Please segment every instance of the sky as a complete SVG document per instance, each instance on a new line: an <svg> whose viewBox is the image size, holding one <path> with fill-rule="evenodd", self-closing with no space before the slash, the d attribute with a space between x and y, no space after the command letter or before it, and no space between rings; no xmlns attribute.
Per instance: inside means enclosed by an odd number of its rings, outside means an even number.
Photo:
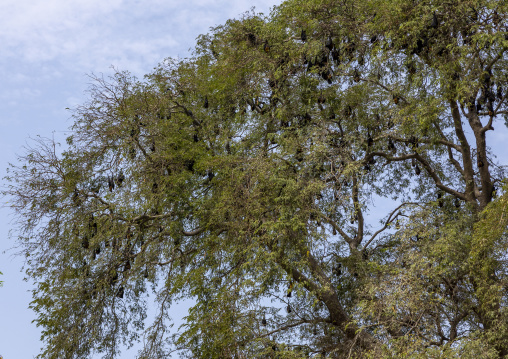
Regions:
<svg viewBox="0 0 508 359"><path fill-rule="evenodd" d="M199 34L207 33L210 27L222 24L229 18L236 18L253 7L259 12L268 13L272 6L280 4L282 0L189 0L183 1L163 0L0 0L0 178L4 176L8 163L16 162L16 154L23 154L22 147L39 135L63 140L72 122L68 109L87 101L86 91L90 83L89 74L113 75L113 67L119 70L128 70L140 79L166 57L187 57ZM40 331L32 322L36 315L28 308L34 283L23 280L22 258L14 256L14 240L8 235L12 219L11 211L0 206L0 270L4 275L0 277L5 283L0 289L0 354L5 359L26 359L35 357L41 350ZM132 350L121 357L127 359L135 357ZM0 185L6 185L2 178Z"/></svg>
<svg viewBox="0 0 508 359"><path fill-rule="evenodd" d="M24 153L22 147L37 135L65 139L66 130L72 123L68 109L86 101L90 80L87 74L113 74L113 69L126 70L141 78L166 57L187 57L199 34L208 32L209 28L223 23L230 18L237 17L255 5L257 11L268 13L270 7L279 4L282 0L189 0L183 1L160 0L0 0L0 178L4 176L8 163L16 161L16 154ZM34 314L28 307L31 297L32 283L23 280L22 258L14 256L15 250L11 249L16 243L8 235L12 218L8 209L0 207L0 269L4 274L0 279L5 283L0 289L0 354L5 359L34 358L41 348L40 331L32 322ZM507 164L508 148L505 144L508 137L508 130L498 121L495 131L487 134L501 163ZM121 358L134 358L134 354L129 352Z"/></svg>

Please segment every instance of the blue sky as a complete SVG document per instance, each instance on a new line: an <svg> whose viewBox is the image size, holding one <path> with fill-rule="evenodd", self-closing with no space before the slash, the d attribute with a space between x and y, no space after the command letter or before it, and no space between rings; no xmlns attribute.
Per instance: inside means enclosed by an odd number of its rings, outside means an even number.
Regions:
<svg viewBox="0 0 508 359"><path fill-rule="evenodd" d="M14 162L16 153L22 153L22 146L38 135L65 139L65 130L71 125L70 114L67 110L85 101L89 80L86 74L113 74L112 66L121 70L127 70L139 77L149 72L165 57L186 57L195 43L195 38L200 34L208 32L210 27L224 23L229 18L237 17L255 5L256 11L267 13L273 5L280 4L281 0L188 0L184 1L166 0L1 0L0 8L0 177L4 177L8 162ZM0 291L0 354L6 359L34 358L38 353L41 346L39 329L30 322L36 317L28 308L31 296L32 283L23 281L22 259L14 256L14 241L8 237L11 217L7 208L0 208L0 269L4 274L0 279L5 282ZM122 358L134 358L131 351Z"/></svg>
<svg viewBox="0 0 508 359"><path fill-rule="evenodd" d="M165 57L188 56L197 36L208 31L210 27L223 23L229 18L235 17L255 6L256 10L267 13L270 7L282 0L219 0L215 1L197 0L178 1L172 0L0 0L0 177L4 176L8 162L15 162L15 153L22 153L22 146L29 142L29 138L39 135L64 140L67 127L71 126L70 114L67 110L85 101L89 79L86 74L113 74L111 66L121 70L127 70L140 77L149 72ZM40 332L31 322L35 317L29 309L31 283L23 281L22 259L14 256L15 250L7 250L16 244L8 237L10 215L8 209L0 208L0 269L4 274L0 279L5 282L0 291L0 353L6 359L31 358L38 354L41 344L39 340ZM499 161L507 165L508 149L505 144L508 137L508 131L498 119L495 131L487 134ZM130 351L123 358L134 358Z"/></svg>

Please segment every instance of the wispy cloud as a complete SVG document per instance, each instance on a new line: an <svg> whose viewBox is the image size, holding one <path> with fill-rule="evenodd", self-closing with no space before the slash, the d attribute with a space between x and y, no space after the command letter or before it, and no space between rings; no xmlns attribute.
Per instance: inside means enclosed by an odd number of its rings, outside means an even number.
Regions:
<svg viewBox="0 0 508 359"><path fill-rule="evenodd" d="M0 60L14 60L29 63L41 63L55 61L67 68L86 72L107 68L110 64L137 72L155 64L166 56L186 55L189 48L193 47L197 34L207 31L209 27L224 22L225 18L235 17L255 5L265 11L275 2L266 0L254 1L235 1L225 0L212 2L208 0L171 1L153 0L148 1L130 0L3 0L0 4Z"/></svg>

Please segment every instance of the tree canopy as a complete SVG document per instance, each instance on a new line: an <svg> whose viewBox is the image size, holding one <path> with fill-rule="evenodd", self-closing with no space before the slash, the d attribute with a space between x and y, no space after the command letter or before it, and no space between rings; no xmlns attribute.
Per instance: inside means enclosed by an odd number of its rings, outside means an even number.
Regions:
<svg viewBox="0 0 508 359"><path fill-rule="evenodd" d="M121 344L144 343L138 358L165 358L171 355L196 358L309 357L350 358L499 358L508 355L507 198L502 188L507 175L488 144L488 134L506 122L508 85L508 2L487 0L410 1L364 0L287 0L266 16L250 12L199 37L192 58L166 60L141 81L120 70L111 78L95 77L88 102L74 109L72 132L61 154L54 142L40 138L9 168L7 194L18 219L15 234L27 258L27 273L38 282L32 305L44 334L43 358L85 358L95 353L117 358ZM194 303L179 331L171 328L171 307L182 299ZM157 314L147 319L147 307L155 305Z"/></svg>

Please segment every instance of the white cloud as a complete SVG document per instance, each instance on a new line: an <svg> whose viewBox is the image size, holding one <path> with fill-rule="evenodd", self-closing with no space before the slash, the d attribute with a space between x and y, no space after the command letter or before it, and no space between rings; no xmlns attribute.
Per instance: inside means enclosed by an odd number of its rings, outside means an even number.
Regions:
<svg viewBox="0 0 508 359"><path fill-rule="evenodd" d="M24 99L25 101L29 101L41 95L41 91L39 89L35 89L27 87L21 87L2 91L0 93L0 100L5 101L9 101L11 105L18 105L17 100Z"/></svg>
<svg viewBox="0 0 508 359"><path fill-rule="evenodd" d="M104 1L94 0L63 1L59 0L29 0L21 1L3 0L0 6L0 37L4 47L27 47L26 59L35 61L48 59L58 53L57 49L63 44L59 40L64 40L63 45L78 31L87 25L91 24L99 17L105 16L118 8L121 4L121 0Z"/></svg>
<svg viewBox="0 0 508 359"><path fill-rule="evenodd" d="M190 0L185 2L156 0L141 1L131 0L1 0L0 5L0 60L15 60L33 64L54 61L67 68L86 72L107 68L111 65L127 68L135 72L154 66L159 61L168 56L185 55L188 49L194 46L196 36L200 33L208 31L209 27L223 23L227 18L235 17L248 10L253 5L258 5L265 11L274 2L266 0L253 1L230 1Z"/></svg>

